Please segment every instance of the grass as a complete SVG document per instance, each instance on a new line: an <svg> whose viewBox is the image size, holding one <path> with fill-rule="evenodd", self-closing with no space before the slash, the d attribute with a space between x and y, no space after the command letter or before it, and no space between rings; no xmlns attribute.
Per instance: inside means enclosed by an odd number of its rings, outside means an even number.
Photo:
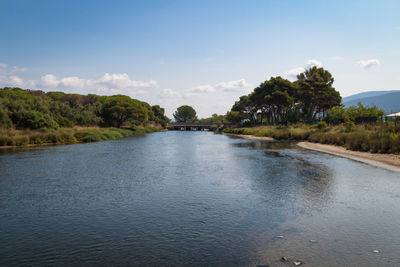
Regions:
<svg viewBox="0 0 400 267"><path fill-rule="evenodd" d="M26 130L4 129L0 129L0 146L23 146L32 145L55 144L68 144L81 143L94 142L119 139L130 136L155 132L161 129L154 127L117 128L83 127L75 127L73 128L63 128L56 130Z"/></svg>
<svg viewBox="0 0 400 267"><path fill-rule="evenodd" d="M242 128L226 128L222 131L226 133L241 134L271 137L278 140L290 140L307 141L325 144L330 144L344 147L350 150L377 153L389 153L400 154L400 124L389 123L389 124L382 123L380 124L372 124L352 125L344 124L335 126L323 125L325 124L309 126L311 125L300 124L288 126L265 126Z"/></svg>

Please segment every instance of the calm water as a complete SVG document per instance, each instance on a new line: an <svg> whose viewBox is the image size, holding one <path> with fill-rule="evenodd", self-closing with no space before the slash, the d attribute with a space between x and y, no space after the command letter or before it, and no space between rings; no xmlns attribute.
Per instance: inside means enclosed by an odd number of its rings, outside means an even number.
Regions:
<svg viewBox="0 0 400 267"><path fill-rule="evenodd" d="M15 152L1 151L0 159L0 266L44 265L67 266L85 265L102 266L138 265L151 266L180 265L203 266L255 266L259 265L286 266L278 260L283 256L293 260L301 259L306 266L400 266L400 174L349 160L298 148L294 144L236 139L204 132L166 132L108 142L39 148Z"/></svg>

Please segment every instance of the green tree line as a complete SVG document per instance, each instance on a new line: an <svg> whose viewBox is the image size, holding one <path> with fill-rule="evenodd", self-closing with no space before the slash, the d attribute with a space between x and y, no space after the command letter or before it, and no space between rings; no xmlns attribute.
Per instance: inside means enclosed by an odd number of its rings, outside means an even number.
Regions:
<svg viewBox="0 0 400 267"><path fill-rule="evenodd" d="M122 95L106 96L101 96L93 94L86 95L72 94L68 94L61 92L45 92L38 90L26 90L19 88L13 88L5 87L0 90L0 127L5 128L28 129L57 129L61 127L72 127L76 125L83 126L102 126L107 127L138 126L145 125L152 121L165 125L169 119L166 117L164 109L159 106L152 106L145 102Z"/></svg>
<svg viewBox="0 0 400 267"><path fill-rule="evenodd" d="M341 97L339 93L333 86L334 79L328 71L314 66L297 76L297 80L293 82L281 77L273 77L262 83L257 87L248 95L241 96L239 100L235 102L230 112L228 112L226 118L228 121L236 123L245 121L250 125L268 124L270 125L303 122L310 123L314 121L324 119L328 110L333 107L341 105Z"/></svg>
<svg viewBox="0 0 400 267"><path fill-rule="evenodd" d="M235 102L231 110L226 115L225 119L232 123L241 123L249 126L260 125L284 125L298 123L312 123L318 121L325 121L330 124L374 122L385 114L383 111L375 106L373 107L365 107L361 103L357 106L343 107L340 94L333 86L334 78L327 70L313 66L297 76L297 80L293 82L281 77L273 77L262 83L257 87L248 95L241 96L239 100Z"/></svg>

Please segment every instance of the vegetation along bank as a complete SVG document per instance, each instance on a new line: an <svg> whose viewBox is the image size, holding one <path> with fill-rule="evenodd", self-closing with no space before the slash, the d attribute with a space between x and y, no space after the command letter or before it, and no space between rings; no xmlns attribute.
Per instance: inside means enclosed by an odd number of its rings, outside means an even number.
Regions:
<svg viewBox="0 0 400 267"><path fill-rule="evenodd" d="M147 133L162 130L169 120L164 113L164 109L157 105L152 106L145 102L133 99L128 96L120 95L109 96L69 94L61 92L46 92L35 90L25 90L18 88L6 88L0 89L0 146L40 145L45 144L68 144L80 142L91 142L116 139L138 134Z"/></svg>
<svg viewBox="0 0 400 267"><path fill-rule="evenodd" d="M384 111L374 106L366 106L362 105L345 107L341 104L341 96L333 87L333 78L330 73L322 68L312 67L297 76L297 80L293 82L279 77L273 77L262 83L249 94L242 96L225 116L226 123L232 125L222 129L224 133L247 135L252 135L260 137L271 137L278 140L294 140L341 146L349 150L377 153L400 153L400 122L387 122L383 120Z"/></svg>

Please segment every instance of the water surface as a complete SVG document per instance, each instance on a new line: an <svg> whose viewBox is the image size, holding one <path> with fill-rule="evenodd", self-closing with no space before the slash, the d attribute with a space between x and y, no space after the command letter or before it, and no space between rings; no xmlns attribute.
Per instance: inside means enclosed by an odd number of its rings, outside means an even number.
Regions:
<svg viewBox="0 0 400 267"><path fill-rule="evenodd" d="M400 266L400 174L346 159L301 149L292 143L244 140L203 132L165 132L98 143L38 148L19 151L3 152L0 156L0 265L26 265L161 266L165 265L216 266L255 266L259 265L284 266L279 260L283 256L293 260L301 260L308 266Z"/></svg>

